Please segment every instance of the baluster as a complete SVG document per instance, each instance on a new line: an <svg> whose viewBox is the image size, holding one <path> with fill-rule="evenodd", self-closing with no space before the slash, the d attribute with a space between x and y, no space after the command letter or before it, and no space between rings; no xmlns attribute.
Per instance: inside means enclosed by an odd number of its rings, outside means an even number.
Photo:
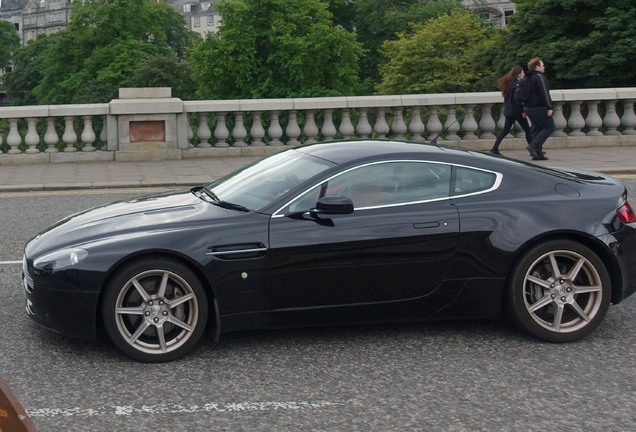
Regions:
<svg viewBox="0 0 636 432"><path fill-rule="evenodd" d="M81 136L82 143L84 144L82 151L87 152L94 151L96 150L93 144L95 142L96 136L93 129L92 124L92 116L83 116L84 123L84 127Z"/></svg>
<svg viewBox="0 0 636 432"><path fill-rule="evenodd" d="M26 136L25 137L25 143L29 146L25 153L31 154L40 153L36 146L38 145L40 140L36 127L36 123L37 119L35 118L27 118L27 123L28 127Z"/></svg>
<svg viewBox="0 0 636 432"><path fill-rule="evenodd" d="M200 148L208 148L212 147L209 141L212 135L208 123L208 113L201 112L203 113L199 113L199 123L197 133L198 144L197 147Z"/></svg>
<svg viewBox="0 0 636 432"><path fill-rule="evenodd" d="M359 113L360 117L356 129L358 135L363 138L368 138L372 132L372 129L368 119L367 108L360 108Z"/></svg>
<svg viewBox="0 0 636 432"><path fill-rule="evenodd" d="M607 128L605 135L620 135L620 133L617 129L620 125L621 121L617 114L616 109L616 100L610 101L605 101L606 112L603 121L604 126Z"/></svg>
<svg viewBox="0 0 636 432"><path fill-rule="evenodd" d="M103 115L102 128L100 133L100 137L101 145L99 149L100 150L106 150L107 148L108 135L107 134L107 117ZM192 130L189 125L189 123L188 122L189 134L188 139L191 140L192 136Z"/></svg>
<svg viewBox="0 0 636 432"><path fill-rule="evenodd" d="M292 146L296 146L301 144L298 139L301 134L300 128L298 124L296 111L290 111L288 114L288 124L286 130L286 134L288 138L287 145Z"/></svg>
<svg viewBox="0 0 636 432"><path fill-rule="evenodd" d="M7 137L7 144L11 147L8 151L8 154L18 154L22 152L18 148L22 141L22 138L18 130L18 119L9 119L10 127L9 133Z"/></svg>
<svg viewBox="0 0 636 432"><path fill-rule="evenodd" d="M439 106L433 106L429 107L430 113L426 128L430 133L429 137L429 141L437 137L440 140L444 140L440 135L443 129L443 126L439 118Z"/></svg>
<svg viewBox="0 0 636 432"><path fill-rule="evenodd" d="M589 136L601 136L604 134L598 130L602 126L603 122L599 114L598 109L599 101L588 101L588 113L586 121L586 125L588 126L589 130L587 134Z"/></svg>
<svg viewBox="0 0 636 432"><path fill-rule="evenodd" d="M323 113L324 115L324 119L323 124L321 129L321 133L323 137L323 140L330 140L334 138L337 132L333 120L333 109L325 109Z"/></svg>
<svg viewBox="0 0 636 432"><path fill-rule="evenodd" d="M55 129L55 118L51 117L46 118L47 128L44 137L44 141L47 146L46 153L52 153L59 152L55 145L59 142L59 138Z"/></svg>
<svg viewBox="0 0 636 432"><path fill-rule="evenodd" d="M234 147L242 147L247 146L244 140L247 136L247 131L244 125L243 113L237 111L234 115L235 123L232 134L235 140L233 144Z"/></svg>
<svg viewBox="0 0 636 432"><path fill-rule="evenodd" d="M569 134L569 136L586 136L581 130L585 125L585 120L581 113L581 106L582 102L571 102L571 114L568 120L568 125L572 130Z"/></svg>
<svg viewBox="0 0 636 432"><path fill-rule="evenodd" d="M466 132L463 138L465 140L472 140L479 139L475 133L478 129L478 125L475 119L474 114L474 109L475 105L465 105L465 114L464 121L462 125L462 129Z"/></svg>
<svg viewBox="0 0 636 432"><path fill-rule="evenodd" d="M186 117L187 130L188 148L194 148L193 143L192 141L194 137L194 132L192 128L189 120L189 116Z"/></svg>
<svg viewBox="0 0 636 432"><path fill-rule="evenodd" d="M265 131L262 124L261 114L260 110L252 113L252 125L250 130L250 134L252 138L251 146L259 147L265 145L263 139L265 135Z"/></svg>
<svg viewBox="0 0 636 432"><path fill-rule="evenodd" d="M319 131L315 121L315 111L309 109L306 113L306 122L303 131L304 135L308 138L305 140L305 144L311 144L317 142L316 139Z"/></svg>
<svg viewBox="0 0 636 432"><path fill-rule="evenodd" d="M555 130L552 134L552 136L557 137L562 137L567 135L564 131L567 125L567 121L563 113L563 108L564 102L556 102L554 105L553 118L555 125Z"/></svg>
<svg viewBox="0 0 636 432"><path fill-rule="evenodd" d="M271 111L270 116L270 125L268 129L268 134L271 139L269 143L270 146L275 146L284 145L280 139L283 135L283 131L279 121L279 117L280 111Z"/></svg>
<svg viewBox="0 0 636 432"><path fill-rule="evenodd" d="M215 147L229 147L229 145L226 141L229 136L229 131L225 122L226 116L226 112L217 112L217 121L215 129L214 134L216 141Z"/></svg>
<svg viewBox="0 0 636 432"><path fill-rule="evenodd" d="M505 122L504 109L502 104L499 117L497 123L497 128L502 130L505 125Z"/></svg>
<svg viewBox="0 0 636 432"><path fill-rule="evenodd" d="M634 100L623 100L623 115L621 119L621 124L624 128L621 134L628 135L632 135L636 134L636 114L634 110Z"/></svg>
<svg viewBox="0 0 636 432"><path fill-rule="evenodd" d="M411 118L409 124L408 129L412 136L411 137L412 140L418 142L423 142L425 141L422 135L425 129L425 127L421 117L421 112L419 107L411 107L410 110L411 114Z"/></svg>
<svg viewBox="0 0 636 432"><path fill-rule="evenodd" d="M485 139L496 138L494 133L496 126L496 124L493 118L492 113L492 104L483 104L482 107L482 116L479 123L479 127L482 131L482 134L480 138Z"/></svg>
<svg viewBox="0 0 636 432"><path fill-rule="evenodd" d="M381 139L385 139L390 130L389 126L386 120L386 115L385 108L378 108L376 112L377 114L376 121L373 130L377 137Z"/></svg>
<svg viewBox="0 0 636 432"><path fill-rule="evenodd" d="M78 148L74 147L77 142L77 135L74 129L74 121L73 117L68 116L64 117L65 129L63 134L62 139L65 144L64 152L76 152Z"/></svg>
<svg viewBox="0 0 636 432"><path fill-rule="evenodd" d="M400 139L404 139L404 135L407 131L407 127L403 117L403 108L393 107L393 121L390 128L396 138Z"/></svg>
<svg viewBox="0 0 636 432"><path fill-rule="evenodd" d="M448 140L459 140L462 138L456 133L460 130L460 126L457 120L456 113L456 108L453 106L448 106L447 109L448 113L446 121L444 127L447 130L448 134L446 138Z"/></svg>
<svg viewBox="0 0 636 432"><path fill-rule="evenodd" d="M342 118L340 126L339 131L342 136L347 139L352 138L355 132L355 130L351 120L350 110L346 109L342 109L341 114Z"/></svg>

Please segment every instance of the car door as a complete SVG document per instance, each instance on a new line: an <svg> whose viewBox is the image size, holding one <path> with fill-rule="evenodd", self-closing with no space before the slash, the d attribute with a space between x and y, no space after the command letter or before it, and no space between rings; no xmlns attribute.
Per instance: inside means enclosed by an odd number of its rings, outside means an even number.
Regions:
<svg viewBox="0 0 636 432"><path fill-rule="evenodd" d="M439 286L454 255L459 229L458 211L449 199L451 166L414 161L391 161L365 165L338 175L304 193L272 217L270 224L270 242L267 257L267 286L261 287L274 310L385 303L421 299L432 295ZM354 205L354 212L347 214L315 214L302 212L314 206L318 197L336 195L349 197Z"/></svg>

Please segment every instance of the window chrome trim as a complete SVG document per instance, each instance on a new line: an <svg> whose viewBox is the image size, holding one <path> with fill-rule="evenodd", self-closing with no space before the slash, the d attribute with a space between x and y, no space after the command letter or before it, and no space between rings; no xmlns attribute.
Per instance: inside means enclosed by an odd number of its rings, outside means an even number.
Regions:
<svg viewBox="0 0 636 432"><path fill-rule="evenodd" d="M426 203L453 199L477 195L487 193L498 189L502 182L504 175L498 172L472 166L446 162L429 160L409 159L397 159L395 160L387 160L377 161L355 166L343 171L337 173L314 184L291 199L279 208L272 214L271 218L283 218L287 214L279 212L290 204L321 184L355 169L361 168L374 165L388 163L425 163L450 166L451 168L456 167L464 168L494 174L496 177L494 183L490 188L478 191L460 195L451 195L444 197L407 202L354 208L354 211L393 207Z"/></svg>

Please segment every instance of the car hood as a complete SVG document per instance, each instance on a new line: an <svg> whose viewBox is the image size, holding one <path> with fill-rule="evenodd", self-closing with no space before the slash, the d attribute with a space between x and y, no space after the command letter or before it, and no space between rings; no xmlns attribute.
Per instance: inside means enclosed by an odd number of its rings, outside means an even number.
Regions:
<svg viewBox="0 0 636 432"><path fill-rule="evenodd" d="M227 217L236 217L239 212L222 208L201 200L190 191L181 191L157 195L152 195L114 202L85 210L63 219L40 233L28 242L26 249L27 256L73 245L79 245L118 235L133 235L143 232L160 231L181 226L185 227L204 220L219 219Z"/></svg>

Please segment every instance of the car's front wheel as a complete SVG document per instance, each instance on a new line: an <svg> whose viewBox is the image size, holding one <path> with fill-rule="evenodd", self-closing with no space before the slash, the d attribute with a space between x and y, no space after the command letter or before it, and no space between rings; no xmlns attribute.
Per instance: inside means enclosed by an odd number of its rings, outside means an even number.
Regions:
<svg viewBox="0 0 636 432"><path fill-rule="evenodd" d="M590 334L602 321L609 307L611 294L610 279L606 268L598 256L590 249L576 242L568 240L553 240L537 246L525 254L513 271L507 293L508 297L507 308L514 321L525 331L539 338L553 342L568 342L577 340Z"/></svg>
<svg viewBox="0 0 636 432"><path fill-rule="evenodd" d="M162 362L174 360L182 356L196 344L204 332L208 317L208 305L206 293L198 277L186 266L181 263L164 258L140 260L127 265L120 269L109 282L102 303L102 312L103 322L107 333L115 345L130 357L146 362Z"/></svg>

